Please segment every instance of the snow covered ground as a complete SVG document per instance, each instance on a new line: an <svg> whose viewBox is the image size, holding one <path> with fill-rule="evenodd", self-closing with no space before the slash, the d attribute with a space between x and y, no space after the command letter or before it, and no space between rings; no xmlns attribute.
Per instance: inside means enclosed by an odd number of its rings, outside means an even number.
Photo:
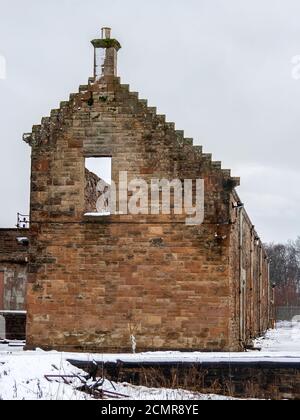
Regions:
<svg viewBox="0 0 300 420"><path fill-rule="evenodd" d="M71 386L61 383L50 382L46 380L45 375L66 374L66 375L83 374L80 370L75 368L65 361L61 355L57 354L42 355L38 352L33 352L29 355L21 352L17 352L13 354L8 354L0 356L0 399L5 400L78 400L87 398L85 394L78 392Z"/></svg>
<svg viewBox="0 0 300 420"><path fill-rule="evenodd" d="M288 323L278 323L276 330L268 332L265 337L256 341L256 346L262 350L243 353L190 353L168 352L129 354L107 355L94 355L36 351L37 352L24 352L19 343L14 343L13 347L6 344L0 344L0 400L24 399L35 400L71 400L90 399L91 397L85 393L76 390L81 384L86 373L69 364L67 359L74 359L88 361L112 361L121 360L125 362L132 361L180 361L192 362L219 361L273 361L288 362L293 361L300 362L300 322ZM153 400L157 399L174 400L191 399L189 400L229 399L224 397L197 394L182 390L152 389L137 387L126 384L112 384L106 381L104 385L105 390L125 395L128 399L137 400ZM71 384L65 384L62 379L48 380L44 375L79 375L73 379Z"/></svg>
<svg viewBox="0 0 300 420"><path fill-rule="evenodd" d="M85 380L86 373L69 364L66 359L69 355L52 352L48 353L40 351L20 353L22 352L7 353L3 350L0 356L0 400L88 400L93 398L85 393L77 390ZM205 395L182 390L160 389L153 389L142 387L132 386L128 384L118 384L105 381L103 385L104 390L114 393L121 394L123 400L230 400L231 398L213 395ZM66 378L69 384L65 384L63 378L48 378L53 375L77 375L77 377L72 379ZM93 381L87 381L87 385L92 385ZM110 399L117 399L113 394Z"/></svg>
<svg viewBox="0 0 300 420"><path fill-rule="evenodd" d="M295 321L293 322L279 322L275 330L269 330L265 336L255 341L255 346L261 348L264 353L269 353L270 357L274 356L275 354L284 356L300 358L300 321Z"/></svg>

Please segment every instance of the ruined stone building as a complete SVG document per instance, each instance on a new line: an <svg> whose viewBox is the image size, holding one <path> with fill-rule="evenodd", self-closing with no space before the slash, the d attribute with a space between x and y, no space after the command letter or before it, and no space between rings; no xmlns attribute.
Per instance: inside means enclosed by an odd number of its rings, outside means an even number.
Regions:
<svg viewBox="0 0 300 420"><path fill-rule="evenodd" d="M180 131L152 108L117 77L117 55L121 46L118 41L110 37L110 30L104 29L101 39L92 41L95 51L95 73L87 85L81 86L78 93L73 94L37 126L23 138L31 146L32 160L27 299L27 348L95 351L99 352L132 351L133 341L137 343L137 350L182 350L237 351L248 345L250 341L268 328L270 320L270 293L267 255L236 191L240 179L232 177L229 170L222 169L220 162L215 162ZM87 158L109 158L112 163L112 178L123 201L133 196L126 190L126 198L119 182L119 172L127 172L128 181L137 178L150 182L154 179L204 180L204 220L202 224L186 224L186 215L151 211L128 215L121 210L122 205L109 215L96 214L95 204L97 199L95 189L99 178L85 169Z"/></svg>

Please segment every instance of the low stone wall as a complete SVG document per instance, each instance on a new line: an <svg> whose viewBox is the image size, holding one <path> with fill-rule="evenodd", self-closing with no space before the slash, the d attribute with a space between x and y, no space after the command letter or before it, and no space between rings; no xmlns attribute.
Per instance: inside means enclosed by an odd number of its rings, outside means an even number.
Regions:
<svg viewBox="0 0 300 420"><path fill-rule="evenodd" d="M279 400L286 399L295 400L300 399L300 363L258 362L238 362L230 363L226 362L212 363L124 363L99 363L97 368L91 363L69 360L72 364L89 372L95 376L104 376L110 380L118 382L125 382L135 385L150 387L163 387L175 389L180 388L196 392L211 393L239 398L250 398Z"/></svg>

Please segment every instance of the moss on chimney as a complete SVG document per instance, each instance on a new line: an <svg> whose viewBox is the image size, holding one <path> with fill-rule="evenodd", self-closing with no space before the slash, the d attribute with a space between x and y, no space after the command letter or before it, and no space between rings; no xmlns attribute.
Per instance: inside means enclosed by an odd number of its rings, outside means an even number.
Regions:
<svg viewBox="0 0 300 420"><path fill-rule="evenodd" d="M92 41L91 41L93 46L96 48L114 48L117 50L121 49L122 48L120 42L115 39L96 39Z"/></svg>

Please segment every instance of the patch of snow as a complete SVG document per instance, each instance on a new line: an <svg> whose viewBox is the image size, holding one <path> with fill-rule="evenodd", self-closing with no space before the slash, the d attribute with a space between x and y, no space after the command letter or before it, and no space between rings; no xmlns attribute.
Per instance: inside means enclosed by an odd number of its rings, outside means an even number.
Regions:
<svg viewBox="0 0 300 420"><path fill-rule="evenodd" d="M103 212L99 213L85 213L84 216L93 217L98 217L109 216L112 214L109 212Z"/></svg>
<svg viewBox="0 0 300 420"><path fill-rule="evenodd" d="M271 353L267 351L257 352L231 353L201 353L197 352L191 353L169 352L154 352L130 354L94 354L93 357L96 362L106 362L116 363L119 361L126 363L164 363L168 362L173 363L218 363L225 362L232 363L245 362L249 363L266 362L272 362L289 363L291 362L300 363L300 354L299 350L296 352L277 352ZM87 355L83 354L69 354L69 360L87 361Z"/></svg>
<svg viewBox="0 0 300 420"><path fill-rule="evenodd" d="M300 357L300 322L296 320L291 322L287 321L282 321L277 323L276 329L268 331L264 337L255 340L255 347L260 348L263 353L269 353L271 357L275 353L293 357Z"/></svg>
<svg viewBox="0 0 300 420"><path fill-rule="evenodd" d="M43 358L38 351L34 356L8 355L0 357L0 400L84 400L89 398L87 395L77 391L73 388L80 386L80 381L76 380L73 387L63 383L49 382L44 375L55 375L59 374L70 375L76 374L81 376L83 372L66 362L63 357L56 355L49 355Z"/></svg>
<svg viewBox="0 0 300 420"><path fill-rule="evenodd" d="M27 311L15 310L0 310L0 315L2 314L6 314L21 315L26 315L27 313Z"/></svg>
<svg viewBox="0 0 300 420"><path fill-rule="evenodd" d="M29 241L28 237L17 237L17 242L20 243L26 242Z"/></svg>

